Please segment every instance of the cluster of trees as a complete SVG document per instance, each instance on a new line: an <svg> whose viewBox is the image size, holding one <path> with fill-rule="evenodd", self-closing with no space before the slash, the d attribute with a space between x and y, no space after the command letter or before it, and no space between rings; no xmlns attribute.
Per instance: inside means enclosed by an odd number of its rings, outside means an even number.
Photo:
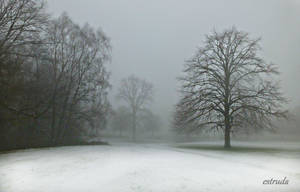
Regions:
<svg viewBox="0 0 300 192"><path fill-rule="evenodd" d="M111 50L109 39L101 30L95 30L87 24L82 27L76 24L64 13L59 18L53 19L45 12L43 1L27 0L0 0L0 149L41 146L51 146L78 142L80 137L87 134L94 135L99 135L99 130L105 128L107 123L107 116L111 110L107 97L110 86L109 81L109 75L104 64L110 60ZM180 78L182 85L182 96L176 107L174 118L174 127L177 132L188 134L194 132L200 133L204 130L220 130L224 132L225 147L230 147L230 137L232 133L236 132L266 129L273 130L273 118L287 118L287 112L281 109L286 101L282 94L278 85L272 78L278 71L275 65L266 63L259 55L259 39L250 39L248 34L232 28L219 33L215 32L207 36L204 46L199 48L194 56L185 63L184 76ZM112 114L112 126L121 136L124 131L132 130L132 140L136 140L137 127L153 135L161 126L161 120L146 107L153 99L153 84L133 76L122 80L117 97L128 105L119 108Z"/></svg>
<svg viewBox="0 0 300 192"><path fill-rule="evenodd" d="M0 145L2 149L55 145L73 142L83 135L92 132L97 133L97 129L105 128L107 116L110 106L107 98L107 94L110 87L109 80L109 74L104 65L110 58L111 48L109 40L101 30L95 30L87 24L82 27L74 23L66 14L62 14L59 18L53 19L44 11L44 2L32 0L0 0Z"/></svg>
<svg viewBox="0 0 300 192"><path fill-rule="evenodd" d="M182 96L176 107L176 111L174 117L174 127L177 132L190 132L202 130L219 130L224 132L225 148L231 147L230 140L231 133L245 131L259 130L263 129L274 130L274 118L287 118L287 112L281 109L286 101L282 94L278 85L272 77L279 73L275 65L266 63L259 55L258 51L260 50L259 39L250 39L248 33L238 31L235 27L219 33L215 32L206 36L205 45L199 48L194 56L185 63L184 76L180 78L182 85L181 91Z"/></svg>

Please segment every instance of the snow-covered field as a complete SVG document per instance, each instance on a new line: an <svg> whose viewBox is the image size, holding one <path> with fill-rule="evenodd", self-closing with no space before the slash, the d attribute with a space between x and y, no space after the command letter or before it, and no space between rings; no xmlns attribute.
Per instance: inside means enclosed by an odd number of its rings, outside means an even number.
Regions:
<svg viewBox="0 0 300 192"><path fill-rule="evenodd" d="M286 192L300 192L300 155L299 150L280 152L238 152L177 148L171 145L163 144L136 144L116 143L109 146L82 146L24 150L0 155L0 192L125 192L207 192L211 191L230 192L275 191ZM286 185L263 185L264 180L273 179L284 179L284 176L290 182ZM279 145L283 147L299 149L299 144Z"/></svg>

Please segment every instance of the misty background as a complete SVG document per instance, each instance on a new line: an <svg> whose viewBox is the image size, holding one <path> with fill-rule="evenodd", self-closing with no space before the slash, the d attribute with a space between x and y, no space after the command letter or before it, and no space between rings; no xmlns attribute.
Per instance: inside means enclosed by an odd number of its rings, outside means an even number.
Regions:
<svg viewBox="0 0 300 192"><path fill-rule="evenodd" d="M246 192L257 191L298 191L300 187L300 35L300 0L184 0L0 0L0 191L11 192L21 191L25 192L40 191L51 192L62 191L121 192L148 191L213 191L230 192L234 190ZM264 62L277 64L280 74L275 77L281 86L281 90L274 83L268 81L277 70ZM256 39L261 37L261 50L257 50ZM184 77L179 82L177 77Z"/></svg>
<svg viewBox="0 0 300 192"><path fill-rule="evenodd" d="M214 0L210 1L190 0L186 1L178 0L154 0L150 1L132 0L116 0L112 1L104 0L79 0L75 1L65 0L48 0L47 7L48 11L56 17L65 11L76 22L82 25L88 22L95 28L100 27L111 40L112 48L112 61L107 66L111 74L110 81L112 85L112 89L109 94L109 98L113 107L120 105L115 96L121 79L132 74L145 79L154 84L154 102L149 107L164 120L164 127L169 128L172 116L172 112L179 97L179 84L176 78L181 76L185 59L189 59L204 40L204 35L214 30L220 31L231 26L235 26L240 30L248 32L252 38L262 37L262 55L267 61L277 64L281 73L277 79L281 81L282 91L290 101L287 108L295 112L300 104L300 91L298 83L300 82L300 35L300 2L296 0L268 0L264 1L254 0L241 1L235 0Z"/></svg>

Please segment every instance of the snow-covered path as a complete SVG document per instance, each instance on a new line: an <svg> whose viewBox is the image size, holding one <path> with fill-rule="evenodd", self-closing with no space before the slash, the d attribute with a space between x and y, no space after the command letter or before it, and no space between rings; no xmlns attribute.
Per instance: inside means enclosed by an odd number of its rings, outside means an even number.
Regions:
<svg viewBox="0 0 300 192"><path fill-rule="evenodd" d="M0 192L123 192L186 192L217 191L228 192L276 191L300 191L300 153L284 154L240 153L192 150L175 148L166 145L150 144L116 144L111 146L83 146L25 150L14 153L0 154ZM263 181L267 179L281 179L285 178L289 180L289 185L262 185Z"/></svg>

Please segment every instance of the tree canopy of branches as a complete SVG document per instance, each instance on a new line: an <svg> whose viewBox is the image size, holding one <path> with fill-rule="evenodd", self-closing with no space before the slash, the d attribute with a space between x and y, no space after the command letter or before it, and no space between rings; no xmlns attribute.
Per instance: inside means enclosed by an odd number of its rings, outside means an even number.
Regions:
<svg viewBox="0 0 300 192"><path fill-rule="evenodd" d="M258 52L260 49L259 43L260 39L250 39L248 33L240 31L233 27L222 32L214 32L207 36L203 46L197 50L196 54L190 59L186 61L183 77L179 78L182 83L182 97L177 105L174 120L174 125L177 130L185 129L185 124L193 124L192 129L185 131L192 131L200 128L223 130L224 132L224 147L230 147L230 137L231 133L246 127L249 129L273 129L272 118L286 118L286 113L282 108L286 100L280 91L278 83L274 82L273 76L279 73L274 64L268 64L259 56Z"/></svg>
<svg viewBox="0 0 300 192"><path fill-rule="evenodd" d="M136 140L136 133L137 117L137 113L143 109L151 100L152 102L153 92L153 85L144 80L138 78L133 75L132 75L127 78L122 80L121 83L118 93L117 97L127 103L130 109L131 109L132 117L132 136L133 140Z"/></svg>
<svg viewBox="0 0 300 192"><path fill-rule="evenodd" d="M106 113L108 105L107 97L107 88L110 86L108 82L109 73L105 69L104 64L110 56L110 48L109 41L103 32L99 30L96 32L88 25L81 27L73 23L67 15L63 15L50 23L47 33L48 50L51 69L50 79L53 83L52 88L52 93L50 99L52 115L51 120L51 136L54 140L61 139L71 122L77 121L81 122L88 121L92 126L96 123L92 121L94 114L99 118Z"/></svg>
<svg viewBox="0 0 300 192"><path fill-rule="evenodd" d="M0 87L1 91L0 96L0 108L4 111L15 114L29 116L34 116L26 110L34 106L26 106L16 101L25 90L22 84L28 79L24 78L25 73L23 67L28 60L28 57L32 56L32 45L41 44L40 32L44 30L48 20L48 17L43 8L44 6L43 2L30 0L0 0ZM6 119L5 115L1 115L1 119Z"/></svg>

